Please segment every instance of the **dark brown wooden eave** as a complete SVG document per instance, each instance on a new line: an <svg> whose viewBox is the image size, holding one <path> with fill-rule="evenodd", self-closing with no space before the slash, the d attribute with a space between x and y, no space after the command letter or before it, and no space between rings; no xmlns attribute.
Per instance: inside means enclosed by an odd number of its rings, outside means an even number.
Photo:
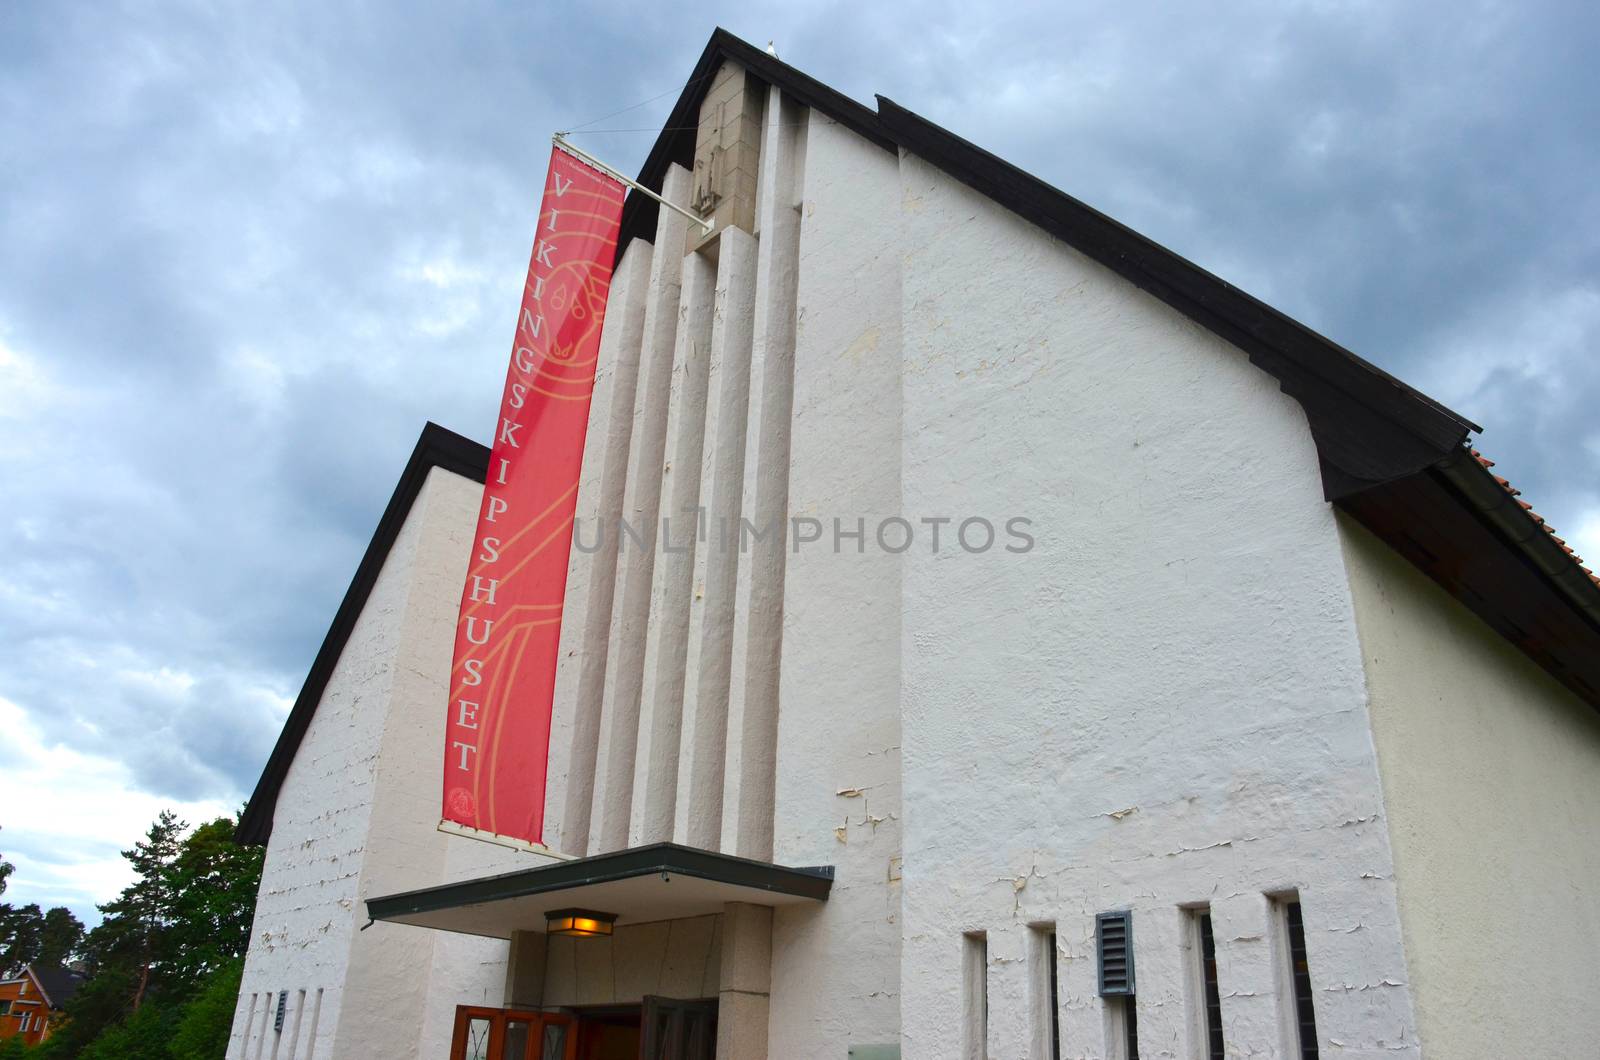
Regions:
<svg viewBox="0 0 1600 1060"><path fill-rule="evenodd" d="M1390 546L1590 706L1600 710L1600 589L1464 448L1425 470L1342 499L1336 505Z"/></svg>
<svg viewBox="0 0 1600 1060"><path fill-rule="evenodd" d="M236 838L243 843L265 844L270 835L278 793L339 658L430 469L437 467L483 483L487 475L489 448L429 421L424 427L352 579L237 827Z"/></svg>

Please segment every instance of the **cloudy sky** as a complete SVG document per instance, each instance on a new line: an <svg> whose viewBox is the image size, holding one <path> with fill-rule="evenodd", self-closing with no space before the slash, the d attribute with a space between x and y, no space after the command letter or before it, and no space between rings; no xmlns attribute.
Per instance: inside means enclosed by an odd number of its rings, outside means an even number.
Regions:
<svg viewBox="0 0 1600 1060"><path fill-rule="evenodd" d="M165 805L194 821L236 808L250 789L422 423L428 418L486 440L501 384L551 133L665 92L665 97L596 125L584 146L633 171L715 24L720 23L860 100L880 92L1024 166L1296 316L1486 426L1482 444L1567 537L1600 559L1600 180L1600 82L1589 52L1600 31L1595 5L1506 3L977 4L743 3L724 11L516 3L13 3L0 6L0 848L19 868L7 899L69 904L86 918L124 882L118 854Z"/></svg>

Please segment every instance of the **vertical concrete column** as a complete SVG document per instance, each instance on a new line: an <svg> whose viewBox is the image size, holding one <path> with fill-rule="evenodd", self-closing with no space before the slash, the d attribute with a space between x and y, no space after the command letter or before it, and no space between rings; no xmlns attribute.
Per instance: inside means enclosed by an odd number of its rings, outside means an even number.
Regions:
<svg viewBox="0 0 1600 1060"><path fill-rule="evenodd" d="M544 1004L544 989L547 961L547 935L541 932L513 931L507 962L503 1003L505 1007L537 1009Z"/></svg>
<svg viewBox="0 0 1600 1060"><path fill-rule="evenodd" d="M768 1056L768 1021L770 1004L772 913L771 908L743 903L729 903L724 906L720 968L717 1060L760 1060Z"/></svg>
<svg viewBox="0 0 1600 1060"><path fill-rule="evenodd" d="M723 850L766 861L772 852L784 576L787 538L790 441L792 410L800 217L798 211L805 140L802 108L785 100L775 86L770 90L763 133L763 153L758 190L759 239L751 372L751 393L745 466L744 505L756 530L739 570L731 679L728 773L723 829Z"/></svg>
<svg viewBox="0 0 1600 1060"><path fill-rule="evenodd" d="M681 296L662 469L661 518L644 650L639 745L636 759L630 846L671 839L678 781L685 666L689 635L691 585L700 523L701 478L716 269L703 255L691 254L683 262Z"/></svg>
<svg viewBox="0 0 1600 1060"><path fill-rule="evenodd" d="M701 849L718 849L721 841L729 690L743 486L755 288L755 239L740 228L725 228L720 234L700 487L707 535L695 553L691 582L690 631L683 697L685 715L673 839Z"/></svg>
<svg viewBox="0 0 1600 1060"><path fill-rule="evenodd" d="M589 853L597 853L624 848L628 839L638 737L643 658L653 574L675 338L678 320L683 256L671 248L682 247L689 222L680 213L662 208L659 215L644 321L638 385L636 390L622 516L639 536L621 534L602 701L602 734L597 756L594 803L591 816ZM673 164L664 178L662 196L679 205L688 201L690 178L688 171Z"/></svg>
<svg viewBox="0 0 1600 1060"><path fill-rule="evenodd" d="M987 933L987 1031L988 1055L994 1057L1027 1057L1031 1055L1029 938L1026 923L1014 922Z"/></svg>
<svg viewBox="0 0 1600 1060"><path fill-rule="evenodd" d="M808 524L790 523L801 538L822 537L786 552L772 861L790 865L835 864L837 876L831 897L823 907L786 906L775 909L774 994L784 999L773 1011L771 1037L804 1056L826 1039L826 1027L849 1026L857 1044L895 1041L900 1029L901 751L902 556L891 553L899 534L878 537L884 519L905 514L900 499L901 437L900 183L897 157L812 111L806 128L803 220L799 250L788 505L792 519L815 518ZM825 988L815 985L816 967L831 967ZM846 947L859 957L843 963L835 958Z"/></svg>
<svg viewBox="0 0 1600 1060"><path fill-rule="evenodd" d="M630 244L614 274L609 295L584 450L563 616L550 745L569 747L565 770L551 773L545 830L546 842L567 854L587 854L617 558L617 528L622 509L653 247L638 238ZM560 754L552 755L552 765L560 766Z"/></svg>
<svg viewBox="0 0 1600 1060"><path fill-rule="evenodd" d="M1063 1057L1105 1057L1106 1041L1103 1003L1098 994L1097 966L1095 950L1093 914L1080 910L1058 916L1056 923L1058 958L1057 985Z"/></svg>
<svg viewBox="0 0 1600 1060"><path fill-rule="evenodd" d="M1286 1002L1279 996L1280 974L1269 899L1262 894L1249 892L1213 901L1211 911L1217 963L1221 1008L1229 1052L1244 1056L1280 1056L1283 1050L1281 1005Z"/></svg>
<svg viewBox="0 0 1600 1060"><path fill-rule="evenodd" d="M1173 902L1145 904L1134 902L1132 906L1138 1028L1141 1054L1184 1056L1189 1045L1187 971L1184 963L1189 954L1185 937L1185 913Z"/></svg>
<svg viewBox="0 0 1600 1060"><path fill-rule="evenodd" d="M241 993L236 1008L228 1047L226 1053L226 1060L239 1060L243 1055L243 1050L248 1041L249 1033L253 1024L257 1000L256 992Z"/></svg>

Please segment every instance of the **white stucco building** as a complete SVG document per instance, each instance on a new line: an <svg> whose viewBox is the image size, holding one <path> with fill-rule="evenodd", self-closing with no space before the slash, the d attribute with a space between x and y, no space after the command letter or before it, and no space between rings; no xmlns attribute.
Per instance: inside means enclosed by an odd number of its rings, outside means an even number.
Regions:
<svg viewBox="0 0 1600 1060"><path fill-rule="evenodd" d="M1467 446L1474 425L1229 285L886 99L870 111L720 31L710 42L639 179L717 221L709 237L636 195L625 214L587 439L558 676L545 839L561 859L438 833L446 680L488 451L436 426L423 431L241 825L268 852L230 1058L447 1057L460 1004L573 1016L562 1055L875 1058L1574 1057L1594 1055L1600 1017L1584 995L1600 971L1600 587ZM710 526L788 527L741 547L718 547L715 530L685 549L618 547L617 519L639 528L700 507ZM544 914L568 906L616 915L608 938L547 937Z"/></svg>

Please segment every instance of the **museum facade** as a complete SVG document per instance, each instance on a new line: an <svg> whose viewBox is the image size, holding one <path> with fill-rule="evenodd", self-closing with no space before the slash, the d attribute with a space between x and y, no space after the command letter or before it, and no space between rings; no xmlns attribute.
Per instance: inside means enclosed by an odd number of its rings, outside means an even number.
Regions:
<svg viewBox="0 0 1600 1060"><path fill-rule="evenodd" d="M1477 427L1352 354L1092 209L884 98L870 110L720 30L710 42L638 179L712 225L709 234L637 194L626 201L582 460L551 726L543 850L508 847L438 830L452 648L490 451L431 423L421 434L264 772L239 831L267 855L229 1057L241 1060L383 1057L982 1058L1577 1056L1592 1048L1600 1019L1574 986L1600 976L1600 586L1468 443Z"/></svg>

